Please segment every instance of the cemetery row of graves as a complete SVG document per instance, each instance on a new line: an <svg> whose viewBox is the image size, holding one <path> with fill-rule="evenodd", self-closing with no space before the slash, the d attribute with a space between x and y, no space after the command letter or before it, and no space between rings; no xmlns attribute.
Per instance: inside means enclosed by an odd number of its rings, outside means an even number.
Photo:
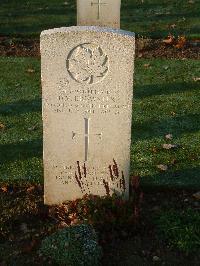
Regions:
<svg viewBox="0 0 200 266"><path fill-rule="evenodd" d="M0 266L15 265L164 265L199 265L200 257L200 118L200 61L198 10L200 6L197 1L174 1L162 3L156 0L122 0L96 1L82 0L59 3L53 0L49 2L45 0L20 3L13 0L9 3L3 0L1 16L5 20L0 26L0 224ZM78 27L68 27L76 24L76 11L78 15ZM100 27L81 26L93 24ZM64 26L69 28L58 28Z"/></svg>

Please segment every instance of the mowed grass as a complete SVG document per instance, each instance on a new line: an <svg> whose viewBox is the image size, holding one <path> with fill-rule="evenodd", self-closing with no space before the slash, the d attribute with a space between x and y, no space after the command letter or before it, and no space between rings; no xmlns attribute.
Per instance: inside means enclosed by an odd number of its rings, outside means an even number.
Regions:
<svg viewBox="0 0 200 266"><path fill-rule="evenodd" d="M196 187L200 188L200 96L200 83L193 80L199 76L200 68L200 62L193 60L173 60L156 59L152 60L136 60L136 73L135 77L136 85L134 89L135 93L135 98L133 112L133 122L132 137L133 141L131 153L132 155L132 170L134 174L142 177L143 184L153 186L188 187ZM179 146L177 148L168 150L163 149L163 144L174 144ZM160 172L156 167L161 164L168 167L167 171ZM165 137L168 133L173 135L172 140L166 140Z"/></svg>
<svg viewBox="0 0 200 266"><path fill-rule="evenodd" d="M200 62L193 60L138 59L136 62L134 95L132 137L131 156L131 174L141 176L143 186L175 187L200 188L200 103L200 83L193 79L199 76L200 66ZM8 58L0 57L0 65L1 71L0 84L0 122L6 127L0 130L0 183L28 183L43 182L42 158L42 130L41 107L40 64L40 60L35 58ZM162 145L168 143L179 145L176 149L166 150L162 148ZM160 164L166 165L168 169L162 172L156 166ZM173 134L173 139L169 141L165 140L165 134Z"/></svg>
<svg viewBox="0 0 200 266"><path fill-rule="evenodd" d="M165 37L170 33L176 35L184 35L188 38L200 38L200 0L122 0L121 21L121 28L135 32L137 35L146 37L159 38ZM6 35L22 37L39 37L39 35L42 30L56 27L76 25L76 0L61 1L55 0L35 0L29 1L25 0L1 0L0 17L0 35Z"/></svg>
<svg viewBox="0 0 200 266"><path fill-rule="evenodd" d="M41 109L40 69L40 60L29 58L2 58L1 56L0 61L1 74L0 79L0 121L5 127L5 129L0 130L0 177L1 181L9 180L12 184L16 179L22 182L33 182L41 180L42 174L42 132ZM29 72L32 68L35 72L30 74Z"/></svg>

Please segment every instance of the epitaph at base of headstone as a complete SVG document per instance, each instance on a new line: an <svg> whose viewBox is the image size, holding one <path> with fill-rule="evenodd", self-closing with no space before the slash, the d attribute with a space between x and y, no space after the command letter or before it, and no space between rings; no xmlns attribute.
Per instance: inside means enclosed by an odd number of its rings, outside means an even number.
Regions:
<svg viewBox="0 0 200 266"><path fill-rule="evenodd" d="M116 28L120 28L120 14L121 0L77 0L77 25L82 26L98 26Z"/></svg>
<svg viewBox="0 0 200 266"><path fill-rule="evenodd" d="M43 106L44 148L44 170L45 204L58 204L68 200L73 200L81 197L85 194L106 195L114 193L121 194L128 198L129 190L129 174L131 131L133 84L135 38L133 33L106 28L84 27L71 27L48 30L41 33L41 56L42 72Z"/></svg>

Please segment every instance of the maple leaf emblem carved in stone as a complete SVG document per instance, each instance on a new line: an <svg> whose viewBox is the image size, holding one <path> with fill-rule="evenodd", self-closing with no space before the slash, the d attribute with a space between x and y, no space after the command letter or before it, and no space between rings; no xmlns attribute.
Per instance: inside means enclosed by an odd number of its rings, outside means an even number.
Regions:
<svg viewBox="0 0 200 266"><path fill-rule="evenodd" d="M87 44L82 44L73 49L69 54L67 60L67 68L70 75L73 79L80 83L84 83L91 84L100 82L106 75L108 72L108 59L107 55L105 55L103 51L99 46L89 43Z"/></svg>

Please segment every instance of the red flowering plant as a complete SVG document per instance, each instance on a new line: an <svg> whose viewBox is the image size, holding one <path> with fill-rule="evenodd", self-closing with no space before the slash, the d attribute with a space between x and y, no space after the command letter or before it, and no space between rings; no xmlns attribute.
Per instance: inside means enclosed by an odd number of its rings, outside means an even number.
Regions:
<svg viewBox="0 0 200 266"><path fill-rule="evenodd" d="M130 233L136 230L140 220L140 215L141 203L143 195L140 189L139 182L139 177L133 177L131 183L130 199L126 200L119 196L115 194L102 197L94 195L85 195L82 199L78 199L74 201L70 201L63 204L59 206L55 206L50 208L50 216L57 220L61 227L86 222L93 225L96 230L102 233L109 234L120 232L128 232Z"/></svg>

